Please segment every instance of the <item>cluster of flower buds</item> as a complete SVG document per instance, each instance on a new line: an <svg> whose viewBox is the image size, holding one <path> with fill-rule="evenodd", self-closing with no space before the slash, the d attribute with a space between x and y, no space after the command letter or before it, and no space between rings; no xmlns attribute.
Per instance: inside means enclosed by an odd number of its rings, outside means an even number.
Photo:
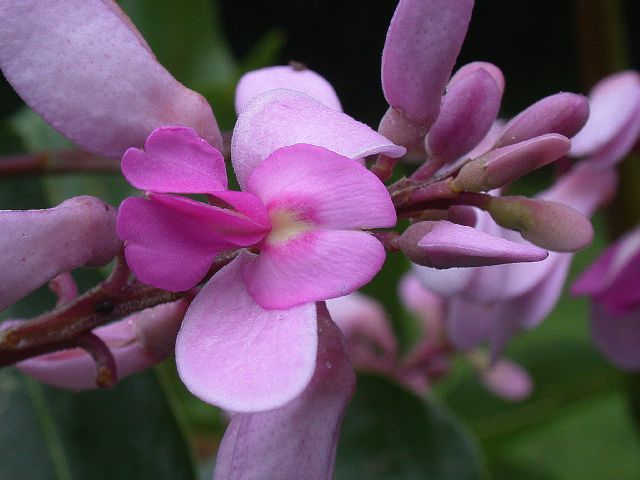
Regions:
<svg viewBox="0 0 640 480"><path fill-rule="evenodd" d="M508 340L518 331L538 324L557 300L572 253L588 244L594 234L587 217L614 193L616 177L610 167L635 144L640 124L637 74L629 72L605 81L592 92L592 118L586 96L562 92L537 102L506 123L497 118L506 82L497 66L478 61L452 71L471 17L473 0L401 0L391 21L382 58L383 91L390 106L376 131L345 114L334 90L323 77L299 65L267 68L244 75L236 90L237 121L226 153L212 110L201 96L183 87L158 63L140 34L113 0L25 0L16 4L0 1L0 67L22 98L55 128L88 152L120 160L125 179L146 194L124 200L117 212L97 199L82 196L45 211L0 212L3 249L14 253L0 262L10 274L0 285L0 303L3 309L50 279L60 304L35 320L6 322L0 332L0 365L18 362L24 372L65 389L91 388L97 375L98 385L112 385L117 377L144 369L175 350L180 377L195 396L234 413L219 452L216 477L300 478L330 478L339 425L354 388L353 372L333 316L347 336L355 365L386 373L419 391L448 369L448 354L463 349L489 389L514 400L526 396L532 385L520 368L499 358ZM401 357L380 308L358 296L345 297L370 281L383 266L387 250L404 252L416 265L411 285L403 287L405 302L423 319L426 336L413 353ZM570 167L551 188L536 198L501 195L499 190L530 172L569 155L589 158ZM79 297L67 273L80 266L108 263L124 243L124 250L110 278ZM407 156L421 161L414 174L385 187L398 159ZM229 156L241 191L228 189L224 155ZM412 223L401 235L392 230L399 217ZM300 464L301 448L307 448L313 464ZM491 355L474 349L485 340L491 342ZM195 201L189 194L203 195L206 201Z"/></svg>

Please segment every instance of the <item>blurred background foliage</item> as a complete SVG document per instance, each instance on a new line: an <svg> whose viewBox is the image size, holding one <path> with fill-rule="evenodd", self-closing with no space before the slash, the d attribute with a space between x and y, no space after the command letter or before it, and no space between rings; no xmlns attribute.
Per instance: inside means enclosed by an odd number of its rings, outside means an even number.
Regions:
<svg viewBox="0 0 640 480"><path fill-rule="evenodd" d="M640 447L632 406L638 403L638 379L615 370L594 350L589 341L587 302L565 296L542 326L515 339L507 353L532 373L536 391L529 400L514 404L494 398L482 388L468 365L460 361L450 376L436 386L428 402L380 378L361 376L357 394L346 418L338 453L336 479L415 479L630 480L640 478ZM386 108L380 86L380 55L388 23L396 4L395 0L351 0L344 2L322 0L257 2L246 0L124 0L120 1L162 62L180 81L207 96L223 129L233 128L233 92L237 81L244 71L296 59L323 75L334 85L348 113L374 127ZM114 390L73 394L42 386L7 368L0 371L0 480L41 479L179 479L210 478L216 447L224 431L225 415L192 397L178 381L172 360L150 372L124 380ZM492 61L502 68L508 81L502 115L511 116L540 97L562 90L585 92L601 76L626 67L638 67L640 40L634 21L639 17L640 3L632 0L541 0L532 3L509 0L478 0L459 64L474 60ZM116 174L67 174L44 178L22 177L0 179L0 209L35 208L55 204L70 196L90 193L116 204L133 190ZM0 154L69 147L68 143L26 108L4 80L0 87ZM391 256L381 276L366 290L385 303L404 346L411 344L414 323L395 296L396 281L409 265L398 256ZM616 216L603 213L594 218L598 234L593 246L576 256L570 279L585 268L614 234L638 221L637 206L627 200L623 189ZM7 318L32 316L52 306L52 296L43 288L2 315ZM515 188L535 193L549 184L550 168L529 177ZM74 275L85 289L96 282L102 273L82 269ZM637 189L637 175L628 185Z"/></svg>

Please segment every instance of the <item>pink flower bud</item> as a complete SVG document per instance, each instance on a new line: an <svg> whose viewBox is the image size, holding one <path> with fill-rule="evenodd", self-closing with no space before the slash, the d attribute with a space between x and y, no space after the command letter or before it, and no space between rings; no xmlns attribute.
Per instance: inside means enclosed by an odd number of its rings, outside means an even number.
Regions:
<svg viewBox="0 0 640 480"><path fill-rule="evenodd" d="M488 132L496 118L500 107L502 92L500 87L491 74L482 68L478 68L453 77L449 85L447 93L444 95L440 112L427 137L427 145L434 161L443 164L455 159L468 152L482 140Z"/></svg>
<svg viewBox="0 0 640 480"><path fill-rule="evenodd" d="M451 185L454 190L476 192L487 191L501 187L561 157L567 153L571 145L570 139L558 134L549 134L490 151L481 157L466 164L460 171L458 175L453 181Z"/></svg>
<svg viewBox="0 0 640 480"><path fill-rule="evenodd" d="M437 268L472 267L502 264L506 263L540 261L545 259L548 255L546 251L530 245L520 244L479 231L474 228L445 221L432 222L427 221L417 223L409 227L398 240L398 244L403 252L415 263L419 265Z"/></svg>
<svg viewBox="0 0 640 480"><path fill-rule="evenodd" d="M495 146L502 147L550 133L557 133L569 138L575 135L586 123L589 113L589 106L586 97L576 94L563 92L546 97L533 104L511 120L505 127Z"/></svg>
<svg viewBox="0 0 640 480"><path fill-rule="evenodd" d="M481 371L479 376L486 388L497 396L505 400L515 402L524 400L531 395L533 388L533 383L531 378L527 372L520 366L514 362L504 359L502 359L492 366Z"/></svg>
<svg viewBox="0 0 640 480"><path fill-rule="evenodd" d="M518 196L509 197L492 197L486 208L496 223L506 228L518 231L524 238L541 247L552 251L569 252L576 251L587 246L593 239L593 228L589 220L580 213L567 205L550 201L529 198Z"/></svg>

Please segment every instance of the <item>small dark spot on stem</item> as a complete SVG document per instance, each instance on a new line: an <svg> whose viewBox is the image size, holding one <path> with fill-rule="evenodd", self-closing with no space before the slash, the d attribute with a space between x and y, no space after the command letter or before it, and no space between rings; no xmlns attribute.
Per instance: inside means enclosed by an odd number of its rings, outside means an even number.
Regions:
<svg viewBox="0 0 640 480"><path fill-rule="evenodd" d="M96 313L105 314L109 314L113 312L115 308L115 307L113 303L110 299L106 299L94 305L94 310Z"/></svg>

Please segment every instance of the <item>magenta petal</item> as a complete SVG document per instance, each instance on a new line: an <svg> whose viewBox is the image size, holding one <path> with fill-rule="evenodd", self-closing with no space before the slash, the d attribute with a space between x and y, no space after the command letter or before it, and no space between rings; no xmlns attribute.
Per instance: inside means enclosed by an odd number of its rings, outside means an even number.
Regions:
<svg viewBox="0 0 640 480"><path fill-rule="evenodd" d="M256 260L246 266L243 274L248 290L255 301L265 308L272 309L290 308L296 305L343 296L352 292L370 281L381 268L385 258L385 250L381 243L368 233L357 231L310 230L299 234L288 241L271 245L267 243Z"/></svg>
<svg viewBox="0 0 640 480"><path fill-rule="evenodd" d="M607 77L596 84L589 96L591 113L589 119L584 127L572 140L571 155L582 156L594 154L628 130L630 121L637 116L640 109L640 77L638 73L633 71L625 71ZM628 147L632 146L637 137L637 128L634 137Z"/></svg>
<svg viewBox="0 0 640 480"><path fill-rule="evenodd" d="M115 361L118 378L121 379L144 370L160 362L172 351L179 326L188 304L182 300L177 302L157 306L129 316L117 322L98 328L93 331L110 349ZM20 371L42 382L59 388L77 391L96 388L96 364L88 353L81 349L76 348L35 357L21 362L16 365ZM148 331L153 330L151 342ZM145 332L146 338L141 336L140 332Z"/></svg>
<svg viewBox="0 0 640 480"><path fill-rule="evenodd" d="M640 311L636 310L622 315L611 314L603 304L592 302L591 335L594 343L600 352L619 367L626 370L640 370Z"/></svg>
<svg viewBox="0 0 640 480"><path fill-rule="evenodd" d="M385 97L390 105L404 113L410 121L428 130L438 114L442 95L463 42L471 16L474 0L400 0L390 24L383 52L382 63L382 81Z"/></svg>
<svg viewBox="0 0 640 480"><path fill-rule="evenodd" d="M267 91L275 89L288 89L303 93L313 98L329 108L341 112L342 108L338 96L329 82L317 73L306 68L297 68L290 66L274 66L248 72L242 76L236 88L235 101L236 114L240 114L246 105L254 98Z"/></svg>
<svg viewBox="0 0 640 480"><path fill-rule="evenodd" d="M318 320L318 354L313 377L301 395L280 408L266 412L234 415L221 443L216 462L214 480L269 479L291 480L298 479L329 480L333 477L332 473L341 422L355 387L355 378L339 331L327 316L320 313Z"/></svg>
<svg viewBox="0 0 640 480"><path fill-rule="evenodd" d="M398 244L404 253L416 264L426 266L438 268L467 267L475 267L520 262L532 262L544 260L547 256L547 252L532 245L514 242L479 231L474 228L445 221L436 222L419 222L410 226L399 239Z"/></svg>
<svg viewBox="0 0 640 480"><path fill-rule="evenodd" d="M491 74L480 67L476 70L453 78L443 99L440 112L427 137L427 146L432 155L442 163L446 163L459 157L468 152L480 142L489 131L498 114L502 96L502 90Z"/></svg>
<svg viewBox="0 0 640 480"><path fill-rule="evenodd" d="M223 250L238 246L234 238L218 234L220 229L219 221L248 222L239 216L234 216L220 209L196 202L171 201L171 197L158 194L154 197L166 200L161 202L143 198L129 198L124 200L120 207L117 222L118 236L125 241L125 252L128 263L140 281L161 288L174 291L188 290L196 285L206 274L215 256Z"/></svg>
<svg viewBox="0 0 640 480"><path fill-rule="evenodd" d="M496 83L499 89L501 95L504 91L505 87L505 79L503 74L499 67L491 63L480 61L474 61L461 67L454 73L449 81L449 85L452 85L464 79L469 76L474 75L478 70L482 70L488 73Z"/></svg>
<svg viewBox="0 0 640 480"><path fill-rule="evenodd" d="M239 184L243 188L254 168L280 147L302 143L320 146L351 159L356 159L381 152L393 158L403 156L407 149L395 145L369 127L344 114L328 108L312 98L302 93L289 90L278 89L269 91L253 99L242 111L235 126L232 143L232 161Z"/></svg>
<svg viewBox="0 0 640 480"><path fill-rule="evenodd" d="M598 260L585 272L581 276L571 289L573 294L588 294L593 296L598 302L606 305L610 311L620 314L640 306L640 229L636 228L610 246Z"/></svg>
<svg viewBox="0 0 640 480"><path fill-rule="evenodd" d="M300 144L278 149L256 168L247 180L245 189L259 197L271 213L280 210L295 211L305 220L319 227L337 229L354 229L392 227L396 222L396 213L388 191L376 176L360 164L321 147Z"/></svg>
<svg viewBox="0 0 640 480"><path fill-rule="evenodd" d="M210 108L204 98L178 83L157 61L125 15L111 1L97 0L25 0L18 2L3 3L0 7L0 64L6 77L26 102L36 110L49 123L83 148L106 156L120 157L128 147L141 147L151 131L162 125L183 125L191 127L217 148L222 148L221 136Z"/></svg>
<svg viewBox="0 0 640 480"><path fill-rule="evenodd" d="M43 210L13 211L0 211L0 250L5 253L0 258L0 268L2 272L0 279L0 310L2 310L61 273L86 265L99 266L111 261L122 245L115 234L115 210L97 198L87 196L71 198L54 208Z"/></svg>
<svg viewBox="0 0 640 480"><path fill-rule="evenodd" d="M314 373L318 338L315 304L308 304L286 310L266 310L256 304L247 291L242 278L242 269L253 261L252 255L244 253L213 276L194 300L186 315L176 343L176 360L181 379L191 392L204 401L234 412L248 412L268 410L281 407L296 397L306 388Z"/></svg>
<svg viewBox="0 0 640 480"><path fill-rule="evenodd" d="M496 147L503 147L539 136L551 133L557 133L569 138L573 137L586 123L589 113L589 105L586 97L577 94L562 92L542 99L530 106L508 122L496 144Z"/></svg>
<svg viewBox="0 0 640 480"><path fill-rule="evenodd" d="M144 151L136 148L128 149L122 159L122 172L129 182L136 188L158 192L183 193L211 193L226 189L227 185L226 171L223 158L219 151L212 147L193 130L185 127L173 126L156 128L147 138Z"/></svg>

